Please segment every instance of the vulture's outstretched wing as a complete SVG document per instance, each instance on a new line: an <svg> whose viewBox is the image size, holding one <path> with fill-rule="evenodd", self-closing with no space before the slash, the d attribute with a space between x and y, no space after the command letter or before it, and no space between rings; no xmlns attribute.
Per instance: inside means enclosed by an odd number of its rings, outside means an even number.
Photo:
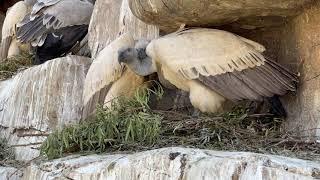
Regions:
<svg viewBox="0 0 320 180"><path fill-rule="evenodd" d="M24 18L27 13L27 9L28 9L26 5L23 1L19 1L21 2L18 2L10 8L7 12L6 17L3 24L2 29L2 37L0 51L0 58L1 60L7 58L8 53L12 39L16 34L16 25Z"/></svg>
<svg viewBox="0 0 320 180"><path fill-rule="evenodd" d="M48 33L53 32L58 29L70 26L79 25L88 25L90 21L91 16L93 9L93 4L85 0L39 0L33 7L32 12L27 16L24 19L19 25L19 28L17 34L18 40L21 42L31 42L33 46L42 46L45 40Z"/></svg>
<svg viewBox="0 0 320 180"><path fill-rule="evenodd" d="M172 70L187 79L197 80L219 93L228 99L234 101L243 99L260 100L264 97L270 97L276 94L281 95L285 94L288 90L294 91L297 80L297 76L293 74L278 64L268 59L260 53L265 50L262 45L227 32L213 29L191 29L187 30L183 30L156 40L152 41L147 49L147 53L152 57Z"/></svg>

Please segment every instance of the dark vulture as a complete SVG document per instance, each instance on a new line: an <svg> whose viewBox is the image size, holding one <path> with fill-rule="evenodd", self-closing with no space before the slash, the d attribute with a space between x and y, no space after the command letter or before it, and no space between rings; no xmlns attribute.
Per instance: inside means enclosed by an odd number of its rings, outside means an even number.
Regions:
<svg viewBox="0 0 320 180"><path fill-rule="evenodd" d="M133 71L139 75L144 76L156 72L178 88L190 93L189 97L193 106L203 112L208 112L215 113L222 107L222 103L227 99L233 101L248 100L261 101L265 98L284 95L289 91L295 91L298 78L295 74L268 58L262 54L265 50L264 46L250 40L222 30L199 28L186 29L155 39L150 42L144 41L139 41L134 48L126 48L119 51L118 59L119 63L124 63Z"/></svg>
<svg viewBox="0 0 320 180"><path fill-rule="evenodd" d="M40 64L48 60L62 56L70 50L76 43L80 41L86 36L93 8L93 1L87 0L38 0L34 5L31 12L27 15L25 17L22 22L18 24L17 37L18 41L22 43L30 43L35 49L36 54L35 61L36 64Z"/></svg>

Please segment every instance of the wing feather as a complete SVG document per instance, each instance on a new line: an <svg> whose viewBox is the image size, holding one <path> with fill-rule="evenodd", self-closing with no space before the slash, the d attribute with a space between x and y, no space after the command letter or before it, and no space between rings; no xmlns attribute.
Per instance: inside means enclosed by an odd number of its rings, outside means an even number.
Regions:
<svg viewBox="0 0 320 180"><path fill-rule="evenodd" d="M12 36L8 36L7 38L2 39L0 47L0 62L7 58L8 54L8 53L12 39Z"/></svg>
<svg viewBox="0 0 320 180"><path fill-rule="evenodd" d="M27 13L27 7L23 0L13 5L7 12L2 28L2 36L1 43L0 56L1 60L7 58L8 52L11 44L12 38L14 38L16 35L16 26L24 17Z"/></svg>
<svg viewBox="0 0 320 180"><path fill-rule="evenodd" d="M194 79L201 75L205 76L222 74L236 70L240 71L248 68L263 65L266 59L254 47L243 41L237 36L227 32L213 29L206 29L202 28L200 29L194 29L186 30L165 36L156 40L152 41L148 48L155 58L173 69L177 72L181 73L186 79Z"/></svg>
<svg viewBox="0 0 320 180"><path fill-rule="evenodd" d="M77 25L88 25L90 21L91 16L93 9L93 4L89 2L85 1L75 0L39 0L34 6L32 12L19 24L18 35L18 40L23 43L30 42L34 45L40 46L46 34L53 32L55 30L66 27Z"/></svg>
<svg viewBox="0 0 320 180"><path fill-rule="evenodd" d="M117 60L118 56L118 49L126 47L134 47L134 40L131 34L126 33L122 35L117 39L110 44L101 51L98 56L91 65L85 80L84 93L83 92L84 106L93 98L94 94L115 81L119 79L124 71L124 66L120 65Z"/></svg>

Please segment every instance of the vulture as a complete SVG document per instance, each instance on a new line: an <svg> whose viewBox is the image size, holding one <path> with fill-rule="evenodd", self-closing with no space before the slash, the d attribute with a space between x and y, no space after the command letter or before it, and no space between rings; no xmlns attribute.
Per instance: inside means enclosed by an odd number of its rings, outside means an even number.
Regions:
<svg viewBox="0 0 320 180"><path fill-rule="evenodd" d="M30 43L35 49L36 56L35 57L35 63L40 64L46 61L63 55L69 51L76 43L80 41L87 35L88 27L93 9L93 1L89 0L38 0L33 6L31 12L25 16L23 20L18 24L17 37L18 41L22 43Z"/></svg>
<svg viewBox="0 0 320 180"><path fill-rule="evenodd" d="M25 16L30 12L32 7L36 1L37 0L26 0L24 1L20 1L15 4L10 8L8 9L2 28L2 35L0 51L0 60L2 60L9 57L20 54L21 51L25 51L29 50L29 45L27 44L22 44L17 41L16 36L17 35L16 28L17 24L22 21Z"/></svg>
<svg viewBox="0 0 320 180"><path fill-rule="evenodd" d="M138 88L143 87L144 82L144 77L138 75L133 72L129 69L122 65L118 64L118 50L124 48L133 47L135 43L134 39L130 33L124 33L99 52L99 53L91 65L86 76L84 84L83 97L83 117L85 118L89 116L93 113L95 109L97 104L102 104L106 107L110 108L112 103L117 97L121 96L128 97L132 97Z"/></svg>
<svg viewBox="0 0 320 180"><path fill-rule="evenodd" d="M283 95L290 91L295 91L298 80L298 76L288 70L277 63L264 56L265 47L253 41L225 31L213 29L199 28L184 29L150 41L139 40L134 47L122 48L118 53L118 62L123 63L138 75L145 76L156 72L179 89L189 92L189 96L191 103L194 107L202 112L214 113L220 111L224 100L230 100L236 102L242 100L263 101L264 98L270 98Z"/></svg>

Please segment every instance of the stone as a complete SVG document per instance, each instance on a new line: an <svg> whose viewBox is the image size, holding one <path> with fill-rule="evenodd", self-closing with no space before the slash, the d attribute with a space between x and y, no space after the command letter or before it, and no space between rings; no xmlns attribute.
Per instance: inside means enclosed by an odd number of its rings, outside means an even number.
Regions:
<svg viewBox="0 0 320 180"><path fill-rule="evenodd" d="M24 180L30 180L37 179L41 180L50 179L83 179L87 180L100 179L119 179L124 180L137 179L141 180L158 179L183 179L187 180L214 179L241 179L245 180L280 179L287 179L306 180L320 177L320 164L313 162L277 156L259 154L243 152L225 152L184 148L172 147L131 154L97 155L91 155L85 156L75 155L51 161L40 163L39 165L33 164L26 169L24 173Z"/></svg>
<svg viewBox="0 0 320 180"><path fill-rule="evenodd" d="M313 5L305 9L302 14L296 17L283 28L280 35L281 39L280 43L279 58L283 60L282 63L287 65L300 72L300 81L298 90L296 96L289 96L285 99L288 112L288 117L286 123L286 128L305 136L306 134L311 139L315 140L320 140L320 111L319 113L320 105L320 45L320 24L319 20L320 12L320 2L316 1Z"/></svg>
<svg viewBox="0 0 320 180"><path fill-rule="evenodd" d="M0 82L0 136L8 139L8 144L16 148L16 158L19 160L29 160L38 156L39 152L38 147L52 130L62 127L65 125L79 122L82 117L82 93L85 76L91 63L90 59L77 56L69 56L52 60L41 65L35 66L25 70L19 73L11 79Z"/></svg>
<svg viewBox="0 0 320 180"><path fill-rule="evenodd" d="M4 167L0 166L0 180L9 180L7 179L14 180L20 180L22 176L21 172L16 169L17 168L11 167Z"/></svg>
<svg viewBox="0 0 320 180"><path fill-rule="evenodd" d="M288 116L283 125L285 130L292 132L307 138L305 140L320 140L320 112L319 114L320 104L319 98L320 90L320 50L319 46L320 42L320 25L318 18L320 15L320 1L316 1L312 4L302 9L301 14L293 18L284 25L277 27L268 27L251 30L244 30L228 26L220 27L225 30L230 31L242 36L253 40L262 44L266 47L266 55L296 73L300 74L297 92L288 94L282 98L283 106L284 104Z"/></svg>
<svg viewBox="0 0 320 180"><path fill-rule="evenodd" d="M233 23L238 24L239 27L246 29L252 29L267 25L271 26L274 25L282 24L286 22L285 17L291 17L299 14L303 6L313 1L311 0L240 0L236 1L232 0L201 0L203 1L195 0L129 0L131 11L132 9L133 14L143 21L150 24L159 25L161 30L167 32L177 30L181 24L185 24L188 26L202 26L207 27L218 26Z"/></svg>

